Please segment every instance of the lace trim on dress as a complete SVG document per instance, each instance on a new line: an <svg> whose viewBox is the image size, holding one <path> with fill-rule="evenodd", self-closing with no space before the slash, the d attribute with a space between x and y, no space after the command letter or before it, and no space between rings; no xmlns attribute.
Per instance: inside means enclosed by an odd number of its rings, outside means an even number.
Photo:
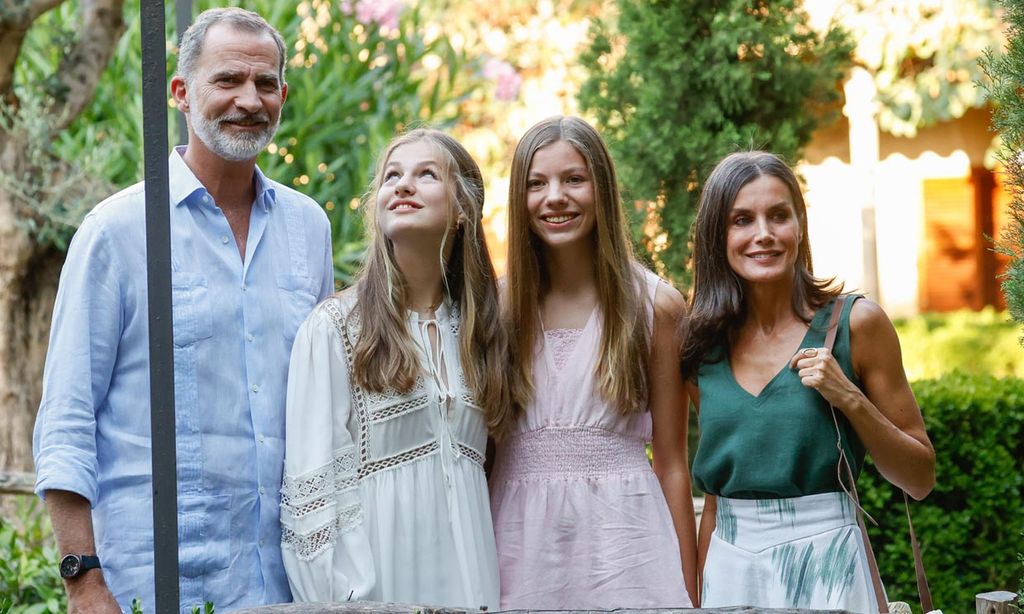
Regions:
<svg viewBox="0 0 1024 614"><path fill-rule="evenodd" d="M362 522L362 511L360 503L351 504L339 510L327 523L309 530L295 530L293 522L310 514L336 505L340 495L354 490L358 484L355 446L348 446L335 452L333 460L325 466L299 476L285 474L281 491L282 545L295 551L298 558L308 560L320 554L332 543L339 532L343 533L352 530Z"/></svg>
<svg viewBox="0 0 1024 614"><path fill-rule="evenodd" d="M358 472L358 477L362 479L369 475L383 470L392 468L412 461L435 452L439 449L439 445L436 440L404 452L375 461L365 463L360 466Z"/></svg>
<svg viewBox="0 0 1024 614"><path fill-rule="evenodd" d="M544 331L545 340L550 346L553 358L556 368L563 369L567 363L571 354L583 332L583 329L571 328L557 328Z"/></svg>
<svg viewBox="0 0 1024 614"><path fill-rule="evenodd" d="M378 423L386 421L426 407L429 403L429 399L424 396L420 396L422 397L409 399L393 405L384 407L368 415L371 422Z"/></svg>
<svg viewBox="0 0 1024 614"><path fill-rule="evenodd" d="M356 413L359 433L357 443L360 468L360 477L362 477L362 468L369 460L368 444L369 432L369 426L367 402L365 391L357 384L354 378L353 360L354 350L353 338L357 335L357 330L352 328L359 325L358 309L354 308L347 318L343 316L334 301L326 301L327 311L339 333L349 371L350 389L352 393L353 406Z"/></svg>
<svg viewBox="0 0 1024 614"><path fill-rule="evenodd" d="M301 476L292 476L285 474L281 491L281 507L290 513L293 518L300 518L312 511L320 509L333 502L336 495L355 488L357 484L356 470L357 464L354 446L348 446L335 452L331 463Z"/></svg>
<svg viewBox="0 0 1024 614"><path fill-rule="evenodd" d="M482 467L484 466L484 455L475 449L458 441L457 445L460 453Z"/></svg>
<svg viewBox="0 0 1024 614"><path fill-rule="evenodd" d="M286 526L282 526L282 547L293 550L297 558L304 561L310 561L329 549L327 548L334 544L339 534L347 533L362 524L363 518L362 506L357 503L344 508L330 521L325 525L307 534L299 534Z"/></svg>

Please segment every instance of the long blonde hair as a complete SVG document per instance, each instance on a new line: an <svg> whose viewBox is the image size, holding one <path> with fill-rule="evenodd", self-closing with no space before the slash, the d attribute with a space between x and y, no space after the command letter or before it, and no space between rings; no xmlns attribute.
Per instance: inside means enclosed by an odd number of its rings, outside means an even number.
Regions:
<svg viewBox="0 0 1024 614"><path fill-rule="evenodd" d="M594 128L580 118L555 116L536 124L527 131L517 145L512 163L509 193L508 256L504 318L511 363L510 402L489 415L489 426L496 437L506 435L534 396L533 361L536 342L541 326L539 316L540 300L550 287L541 239L532 232L527 207L527 183L532 159L538 150L561 140L571 144L585 159L594 185L596 225L592 235L596 252L595 270L599 308L602 319L602 332L595 371L601 396L625 414L643 411L648 392L647 370L650 347L650 336L645 306L644 281L634 257L619 193L615 170L606 146Z"/></svg>
<svg viewBox="0 0 1024 614"><path fill-rule="evenodd" d="M377 218L376 196L384 180L384 169L395 149L404 145L422 141L432 144L440 155L441 172L448 191L448 230L442 243L441 253L443 282L448 298L457 305L460 319L460 355L466 383L477 401L484 408L503 403L505 398L501 366L504 352L503 331L492 324L500 318L495 279L481 222L484 199L484 185L479 167L462 145L445 133L434 129L420 128L394 138L379 159L375 176L363 202L369 245L368 253L357 282L357 304L361 325L354 353L354 376L360 387L379 392L391 387L405 393L412 388L420 371L415 345L408 332L406 321L406 284L395 261L391 242L381 231ZM447 241L451 243L450 255L445 259Z"/></svg>

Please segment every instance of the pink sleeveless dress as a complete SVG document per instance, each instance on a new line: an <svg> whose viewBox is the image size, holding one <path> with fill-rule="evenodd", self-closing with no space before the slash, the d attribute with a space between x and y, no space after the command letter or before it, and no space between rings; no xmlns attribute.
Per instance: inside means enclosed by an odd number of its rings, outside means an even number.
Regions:
<svg viewBox="0 0 1024 614"><path fill-rule="evenodd" d="M650 412L623 416L600 397L594 373L601 335L601 316L595 311L583 329L546 330L534 356L535 397L511 435L498 445L495 469L491 481L491 502L500 574L502 609L584 609L687 607L692 605L685 588L677 536L660 484L647 459L645 445L653 435ZM659 277L644 270L650 319Z"/></svg>

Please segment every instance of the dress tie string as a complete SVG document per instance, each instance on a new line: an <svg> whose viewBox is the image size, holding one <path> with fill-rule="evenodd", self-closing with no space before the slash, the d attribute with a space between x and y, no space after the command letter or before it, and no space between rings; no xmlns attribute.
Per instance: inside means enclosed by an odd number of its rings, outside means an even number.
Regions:
<svg viewBox="0 0 1024 614"><path fill-rule="evenodd" d="M438 433L441 463L448 505L450 510L455 509L452 473L454 469L453 463L462 455L453 432L450 414L453 406L455 397L450 381L453 373L447 367L445 341L442 337L441 328L436 318L417 319L417 331L421 345L427 358L428 376L430 393L436 400L438 409L436 416L440 426ZM430 342L430 327L434 327L436 334L436 346Z"/></svg>

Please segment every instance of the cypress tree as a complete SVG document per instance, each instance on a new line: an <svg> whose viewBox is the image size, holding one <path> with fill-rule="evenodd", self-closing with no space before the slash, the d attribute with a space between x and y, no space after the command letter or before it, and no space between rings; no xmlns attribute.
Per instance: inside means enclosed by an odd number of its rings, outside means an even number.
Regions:
<svg viewBox="0 0 1024 614"><path fill-rule="evenodd" d="M632 208L634 235L659 270L680 281L687 281L688 238L703 180L720 158L734 151L753 148L772 150L794 164L816 128L839 111L841 83L853 46L847 33L835 27L823 35L809 28L806 14L795 0L617 0L618 20L596 22L589 47L580 57L590 74L578 97L582 108L593 115L615 158L626 202L638 203Z"/></svg>
<svg viewBox="0 0 1024 614"><path fill-rule="evenodd" d="M1007 42L1003 55L989 50L980 64L991 81L982 85L988 92L994 108L991 125L1002 141L997 155L1003 167L1003 180L1012 196L1009 220L998 241L997 250L1010 257L1002 285L1012 317L1018 322L1024 324L1024 198L1024 101L1021 86L1024 81L1024 0L1002 0Z"/></svg>

